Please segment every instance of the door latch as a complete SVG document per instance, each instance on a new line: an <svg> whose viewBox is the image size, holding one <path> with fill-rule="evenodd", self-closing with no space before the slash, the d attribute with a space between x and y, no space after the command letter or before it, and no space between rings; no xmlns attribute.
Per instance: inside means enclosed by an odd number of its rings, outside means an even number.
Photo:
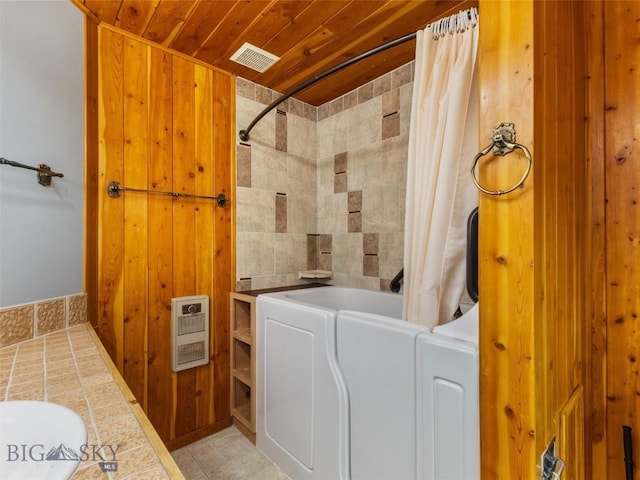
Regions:
<svg viewBox="0 0 640 480"><path fill-rule="evenodd" d="M554 436L541 456L540 465L538 465L540 473L540 480L560 480L563 472L567 464L561 459L556 456L556 440Z"/></svg>

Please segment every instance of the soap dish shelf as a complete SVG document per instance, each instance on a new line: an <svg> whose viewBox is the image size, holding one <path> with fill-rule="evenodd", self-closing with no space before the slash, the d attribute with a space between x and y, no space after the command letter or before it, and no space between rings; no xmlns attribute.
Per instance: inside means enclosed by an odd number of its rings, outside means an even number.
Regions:
<svg viewBox="0 0 640 480"><path fill-rule="evenodd" d="M332 279L332 271L320 270L314 270L299 271L299 279Z"/></svg>

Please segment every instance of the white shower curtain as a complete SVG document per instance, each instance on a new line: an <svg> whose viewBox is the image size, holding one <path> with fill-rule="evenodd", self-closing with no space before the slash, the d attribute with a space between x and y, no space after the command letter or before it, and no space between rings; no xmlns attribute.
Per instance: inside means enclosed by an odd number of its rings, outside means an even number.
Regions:
<svg viewBox="0 0 640 480"><path fill-rule="evenodd" d="M478 40L477 11L472 9L439 21L417 33L414 88L410 129L406 201L404 259L404 319L430 327L450 321L458 307L465 290L466 274L466 219L477 203L477 192L471 180L469 169L478 147L478 96L475 69Z"/></svg>

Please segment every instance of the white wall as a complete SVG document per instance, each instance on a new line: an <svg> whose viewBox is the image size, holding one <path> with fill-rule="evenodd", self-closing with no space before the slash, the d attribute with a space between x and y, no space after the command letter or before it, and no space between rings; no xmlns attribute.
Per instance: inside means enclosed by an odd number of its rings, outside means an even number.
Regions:
<svg viewBox="0 0 640 480"><path fill-rule="evenodd" d="M64 173L64 179L54 178L49 188L37 184L36 172L0 164L0 307L11 306L83 291L83 220L84 144L83 103L84 99L83 64L83 14L68 1L14 1L0 0L0 157L30 165L45 163L55 171Z"/></svg>

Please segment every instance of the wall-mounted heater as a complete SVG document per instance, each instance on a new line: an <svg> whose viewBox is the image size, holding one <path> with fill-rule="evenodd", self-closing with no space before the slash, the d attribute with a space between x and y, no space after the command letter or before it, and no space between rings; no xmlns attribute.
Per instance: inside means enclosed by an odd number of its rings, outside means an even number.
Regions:
<svg viewBox="0 0 640 480"><path fill-rule="evenodd" d="M206 295L181 297L172 299L172 368L175 372L206 364L209 360L209 300Z"/></svg>

